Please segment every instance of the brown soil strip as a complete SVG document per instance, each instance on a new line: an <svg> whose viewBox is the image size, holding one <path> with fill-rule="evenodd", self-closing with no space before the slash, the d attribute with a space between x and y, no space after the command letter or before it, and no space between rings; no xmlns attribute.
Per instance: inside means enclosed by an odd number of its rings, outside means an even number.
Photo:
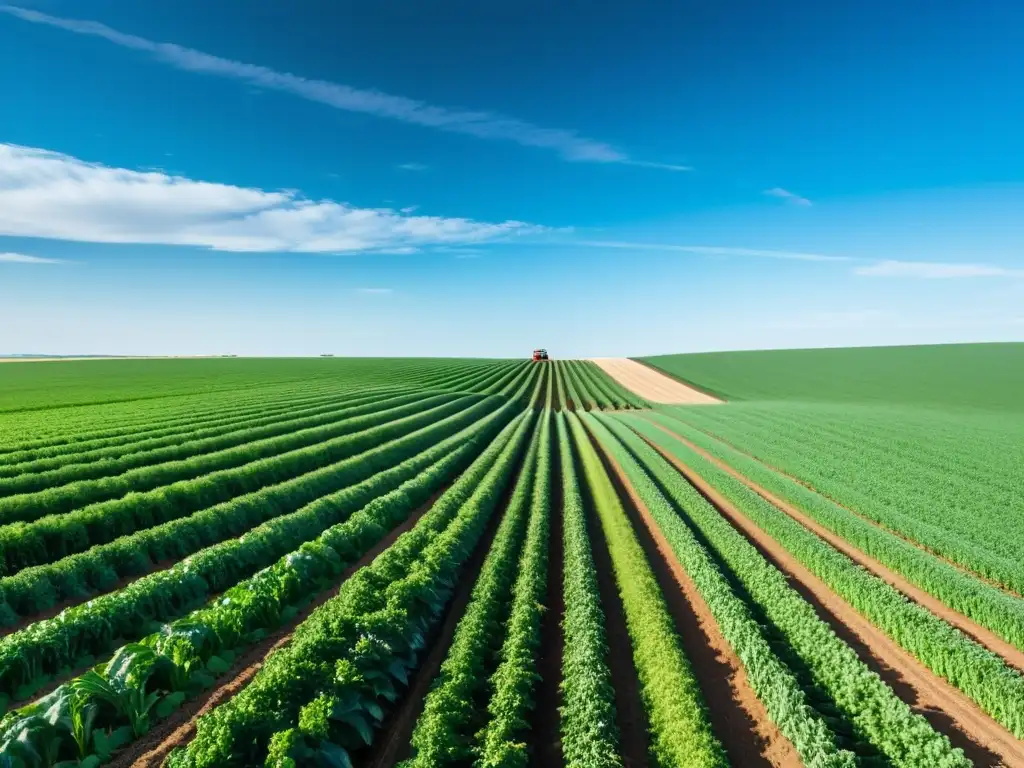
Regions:
<svg viewBox="0 0 1024 768"><path fill-rule="evenodd" d="M925 717L936 730L947 735L954 746L961 748L976 766L1024 766L1024 744L990 718L962 692L933 673L884 633L857 612L784 548L747 518L698 474L683 462L664 451L658 449L707 500L777 568L786 575L795 589L814 607L816 612L915 712Z"/></svg>
<svg viewBox="0 0 1024 768"><path fill-rule="evenodd" d="M590 360L620 384L648 401L669 404L720 404L721 400L641 363L627 358L594 358Z"/></svg>
<svg viewBox="0 0 1024 768"><path fill-rule="evenodd" d="M337 595L343 584L360 569L370 563L403 533L412 528L447 488L447 484L398 526L392 530L355 563L344 571L334 587L318 596L285 625L239 656L228 672L220 678L224 683L185 703L183 707L159 724L145 736L128 747L109 764L113 768L158 768L174 748L188 744L195 735L197 720L242 690L258 672L267 656L290 642L295 629L316 609Z"/></svg>
<svg viewBox="0 0 1024 768"><path fill-rule="evenodd" d="M1000 590L1015 598L1024 599L1024 595L937 552L925 545L864 515L814 487L811 483L787 472L765 461L716 434L687 423L689 427L706 435L710 438L725 445L750 459L798 484L873 526L907 543L958 570L974 578ZM765 495L750 481L722 461L692 443L686 438L658 423L652 421L651 423L686 443L694 449L732 474L763 496Z"/></svg>
<svg viewBox="0 0 1024 768"><path fill-rule="evenodd" d="M595 440L596 446L658 580L685 650L708 706L713 731L725 748L731 764L741 766L769 766L801 768L802 762L794 746L779 730L749 684L743 663L722 634L710 610L696 586L678 560L656 522L617 461Z"/></svg>
<svg viewBox="0 0 1024 768"><path fill-rule="evenodd" d="M551 429L551 458L552 464L551 487L552 495L550 524L546 606L541 625L541 642L537 668L540 678L536 690L535 708L532 714L529 735L533 745L533 764L539 766L558 766L564 763L560 739L561 719L559 709L561 702L562 663L564 648L564 637L562 625L565 609L563 585L564 575L563 494L561 466L556 431Z"/></svg>
<svg viewBox="0 0 1024 768"><path fill-rule="evenodd" d="M615 699L616 721L620 735L620 748L625 768L644 768L648 765L649 745L648 722L641 695L638 674L634 663L632 647L622 603L615 580L613 567L605 535L595 512L591 493L583 472L579 470L580 486L586 512L586 524L596 570L600 601L604 612L606 638L608 649L608 663Z"/></svg>
<svg viewBox="0 0 1024 768"><path fill-rule="evenodd" d="M430 650L412 677L409 687L403 695L397 709L387 715L382 731L364 753L355 755L353 762L361 768L391 768L411 756L411 737L425 704L425 699L449 651L459 623L464 615L474 587L501 521L504 517L525 464L525 452L503 493L495 512L469 561L464 566L443 622L432 638L428 640Z"/></svg>
<svg viewBox="0 0 1024 768"><path fill-rule="evenodd" d="M978 624L966 616L957 612L895 572L821 525L797 508L781 499L728 465L666 427L656 424L658 428L679 440L696 452L743 483L770 503L784 512L865 569L885 581L911 599L1005 660L1012 667L1024 672L1024 652L1009 643L992 631Z"/></svg>

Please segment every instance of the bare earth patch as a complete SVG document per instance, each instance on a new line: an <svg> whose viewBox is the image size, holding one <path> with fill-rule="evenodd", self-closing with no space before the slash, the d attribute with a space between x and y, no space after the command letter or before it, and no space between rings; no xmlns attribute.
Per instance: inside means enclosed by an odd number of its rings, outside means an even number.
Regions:
<svg viewBox="0 0 1024 768"><path fill-rule="evenodd" d="M593 358L590 360L620 384L646 400L656 403L669 404L718 404L722 401L640 363L626 358Z"/></svg>

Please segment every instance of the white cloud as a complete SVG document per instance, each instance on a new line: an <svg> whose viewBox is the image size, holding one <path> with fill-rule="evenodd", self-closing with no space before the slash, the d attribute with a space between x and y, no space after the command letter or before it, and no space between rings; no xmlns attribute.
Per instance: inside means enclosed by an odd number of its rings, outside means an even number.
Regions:
<svg viewBox="0 0 1024 768"><path fill-rule="evenodd" d="M358 291L359 293L368 294L389 294L393 293L393 289L389 288L359 288Z"/></svg>
<svg viewBox="0 0 1024 768"><path fill-rule="evenodd" d="M404 163L397 166L400 170L415 172L422 172L428 170L428 166L424 164L412 162Z"/></svg>
<svg viewBox="0 0 1024 768"><path fill-rule="evenodd" d="M68 263L64 260L40 257L12 252L0 252L0 263L44 264L53 264Z"/></svg>
<svg viewBox="0 0 1024 768"><path fill-rule="evenodd" d="M411 214L415 212L415 211L419 209L419 205L414 205L410 206L404 207L400 209L400 212L404 214Z"/></svg>
<svg viewBox="0 0 1024 768"><path fill-rule="evenodd" d="M1024 277L1024 270L983 264L918 262L891 260L883 260L872 264L856 268L854 272L861 276L927 279L946 279L988 277L1008 277L1019 278Z"/></svg>
<svg viewBox="0 0 1024 768"><path fill-rule="evenodd" d="M780 187L775 187L763 191L764 195L781 199L790 204L804 207L808 207L813 205L812 201L808 199Z"/></svg>
<svg viewBox="0 0 1024 768"><path fill-rule="evenodd" d="M621 161L628 165L638 167L649 168L679 172L688 172L694 169L690 166L642 161L629 160Z"/></svg>
<svg viewBox="0 0 1024 768"><path fill-rule="evenodd" d="M311 201L292 191L270 191L195 180L154 171L145 172L104 166L49 151L0 143L0 235L44 238L86 242L185 245L228 251L286 251L344 253L360 251L406 249L435 244L469 244L540 232L546 229L516 221L490 223L461 218L405 215L390 208L358 208L329 200Z"/></svg>
<svg viewBox="0 0 1024 768"><path fill-rule="evenodd" d="M486 111L455 109L432 105L413 99L322 80L314 80L260 66L223 58L170 43L160 43L118 31L98 22L62 18L10 5L0 4L0 11L32 23L44 24L78 34L98 37L123 47L148 53L163 62L179 69L241 81L251 86L283 92L338 109L363 113L445 131L470 135L485 139L510 141L521 145L553 150L569 161L608 163L620 163L672 170L685 170L684 167L636 161L607 144L581 136L576 131L540 127L525 121Z"/></svg>
<svg viewBox="0 0 1024 768"><path fill-rule="evenodd" d="M850 257L826 255L802 252L711 246L669 244L639 243L615 241L580 241L569 245L579 245L592 247L693 253L692 254L715 256L740 256L804 261L823 262L851 261Z"/></svg>

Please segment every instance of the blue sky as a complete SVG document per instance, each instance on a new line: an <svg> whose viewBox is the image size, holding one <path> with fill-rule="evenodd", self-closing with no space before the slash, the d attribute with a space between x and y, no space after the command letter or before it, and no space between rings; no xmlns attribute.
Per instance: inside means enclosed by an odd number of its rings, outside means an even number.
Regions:
<svg viewBox="0 0 1024 768"><path fill-rule="evenodd" d="M519 2L350 3L194 0L166 4L120 0L25 0L0 12L0 353L430 354L520 356L541 344L560 356L618 355L720 349L1022 339L1024 334L1024 60L1018 53L1024 6L1013 1L944 2L692 0L622 4Z"/></svg>

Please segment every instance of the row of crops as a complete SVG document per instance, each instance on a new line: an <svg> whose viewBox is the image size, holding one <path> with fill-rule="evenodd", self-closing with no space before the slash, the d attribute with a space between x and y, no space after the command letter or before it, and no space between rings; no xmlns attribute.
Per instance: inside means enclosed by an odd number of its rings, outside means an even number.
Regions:
<svg viewBox="0 0 1024 768"><path fill-rule="evenodd" d="M646 408L647 403L603 372L594 362L583 360L558 360L545 364L553 367L554 393L554 407L567 410L618 410Z"/></svg>
<svg viewBox="0 0 1024 768"><path fill-rule="evenodd" d="M745 765L770 753L783 763L816 766L963 766L1024 756L1024 680L1004 656L906 597L766 498L768 490L1011 645L1020 641L1019 598L794 480L678 409L651 410L590 363L464 362L381 361L378 372L247 386L231 400L217 388L189 399L149 384L146 398L18 412L1 422L0 513L0 766L225 766L503 767L558 764L582 767ZM930 713L878 666L871 640L854 641L841 611L824 612L810 577L1010 740L987 751L973 748L961 725Z"/></svg>

